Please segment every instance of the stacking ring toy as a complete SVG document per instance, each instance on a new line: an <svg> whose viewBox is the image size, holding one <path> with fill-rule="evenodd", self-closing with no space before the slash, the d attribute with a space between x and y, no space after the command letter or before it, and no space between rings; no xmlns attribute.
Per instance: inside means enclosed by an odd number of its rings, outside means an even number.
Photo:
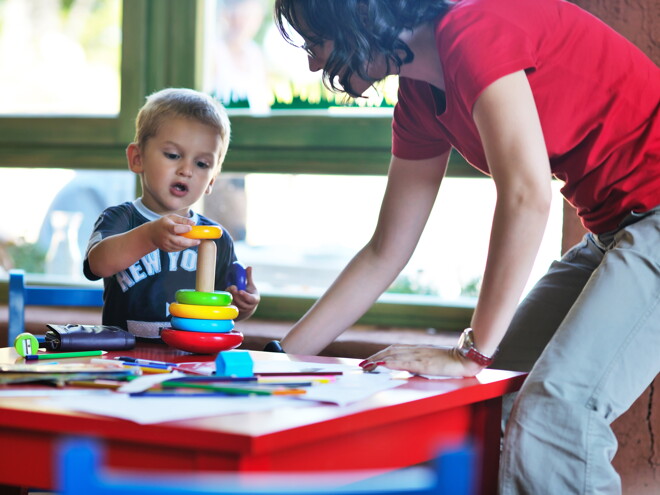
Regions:
<svg viewBox="0 0 660 495"><path fill-rule="evenodd" d="M216 333L225 333L233 330L235 325L233 320L215 320L203 319L181 318L176 316L171 318L171 326L177 330L193 332Z"/></svg>
<svg viewBox="0 0 660 495"><path fill-rule="evenodd" d="M238 290L246 290L247 280L247 274L246 269L240 262L236 261L231 265L227 279L227 285L235 285Z"/></svg>
<svg viewBox="0 0 660 495"><path fill-rule="evenodd" d="M163 328L160 334L164 342L171 346L188 352L204 354L209 354L238 347L243 341L243 336L241 332L235 330L225 333L199 333L180 331L170 328Z"/></svg>
<svg viewBox="0 0 660 495"><path fill-rule="evenodd" d="M192 226L191 231L183 234L180 234L181 236L193 239L216 239L222 237L222 230L219 226L209 225L195 225L197 226Z"/></svg>
<svg viewBox="0 0 660 495"><path fill-rule="evenodd" d="M212 306L226 306L231 304L232 300L232 295L228 292L221 291L207 292L201 292L188 289L180 289L175 294L175 299L177 303L193 305Z"/></svg>
<svg viewBox="0 0 660 495"><path fill-rule="evenodd" d="M200 306L185 304L175 303L170 303L169 310L172 315L177 317L197 319L226 320L230 320L234 319L238 316L239 312L237 307L232 305L226 306Z"/></svg>

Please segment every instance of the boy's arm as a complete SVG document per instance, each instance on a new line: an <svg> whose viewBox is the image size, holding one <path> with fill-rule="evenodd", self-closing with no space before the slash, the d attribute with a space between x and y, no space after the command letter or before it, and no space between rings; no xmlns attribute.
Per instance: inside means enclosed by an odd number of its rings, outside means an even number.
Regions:
<svg viewBox="0 0 660 495"><path fill-rule="evenodd" d="M103 278L111 276L127 268L149 253L157 249L169 252L180 251L187 248L197 246L200 241L195 239L189 239L180 235L189 231L194 223L191 219L172 214L164 216L159 219L141 225L129 231L104 238L90 249L87 257L90 270L96 275Z"/></svg>

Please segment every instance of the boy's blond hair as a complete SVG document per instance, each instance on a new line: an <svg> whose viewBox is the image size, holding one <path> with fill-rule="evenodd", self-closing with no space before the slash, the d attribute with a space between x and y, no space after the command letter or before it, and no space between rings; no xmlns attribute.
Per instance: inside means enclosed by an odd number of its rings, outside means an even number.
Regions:
<svg viewBox="0 0 660 495"><path fill-rule="evenodd" d="M220 136L222 144L218 165L222 164L227 152L230 138L230 122L224 106L218 101L209 95L188 88L167 88L154 93L147 97L146 102L140 110L136 119L136 132L134 141L142 150L149 138L155 136L164 120L175 117L189 118L211 127L217 131Z"/></svg>

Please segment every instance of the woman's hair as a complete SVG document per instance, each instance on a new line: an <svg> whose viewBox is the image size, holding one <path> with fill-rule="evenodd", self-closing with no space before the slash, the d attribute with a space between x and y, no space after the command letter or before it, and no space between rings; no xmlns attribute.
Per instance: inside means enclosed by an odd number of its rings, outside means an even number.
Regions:
<svg viewBox="0 0 660 495"><path fill-rule="evenodd" d="M180 117L195 120L216 130L221 139L222 146L219 158L219 164L223 161L228 148L230 137L230 122L226 110L220 102L208 95L191 89L181 88L167 88L154 93L147 97L146 102L140 110L136 119L136 131L134 142L143 149L148 139L156 135L163 122L168 119Z"/></svg>
<svg viewBox="0 0 660 495"><path fill-rule="evenodd" d="M388 70L394 65L397 69L412 61L414 56L407 44L399 38L401 33L436 19L444 14L452 4L447 0L275 0L275 22L282 36L291 44L296 45L288 30L290 26L306 39L306 48L332 39L334 48L323 70L324 84L334 91L343 91L355 97L349 79L355 74L365 81L376 82L367 72L369 65L379 53L385 57ZM336 85L336 80L340 82L341 88Z"/></svg>

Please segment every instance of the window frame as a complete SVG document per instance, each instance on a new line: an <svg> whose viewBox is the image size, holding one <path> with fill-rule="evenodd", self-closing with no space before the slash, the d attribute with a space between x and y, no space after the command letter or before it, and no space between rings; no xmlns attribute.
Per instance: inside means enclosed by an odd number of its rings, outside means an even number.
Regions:
<svg viewBox="0 0 660 495"><path fill-rule="evenodd" d="M0 118L0 167L42 167L46 164L57 168L125 170L125 147L133 138L135 116L146 95L163 87L202 87L203 0L122 0L121 98L119 115L109 117L86 117L12 116ZM294 112L278 110L267 116L250 116L231 111L232 139L223 171L237 173L271 173L365 175L385 175L389 164L391 139L391 116L335 116L319 111ZM458 330L468 325L474 308L473 304L444 304L418 297L388 295L377 302L358 323L365 324ZM313 304L315 298L264 294L256 316L263 319L296 320ZM447 176L460 177L484 177L453 152ZM0 299L6 301L7 286L0 283Z"/></svg>

